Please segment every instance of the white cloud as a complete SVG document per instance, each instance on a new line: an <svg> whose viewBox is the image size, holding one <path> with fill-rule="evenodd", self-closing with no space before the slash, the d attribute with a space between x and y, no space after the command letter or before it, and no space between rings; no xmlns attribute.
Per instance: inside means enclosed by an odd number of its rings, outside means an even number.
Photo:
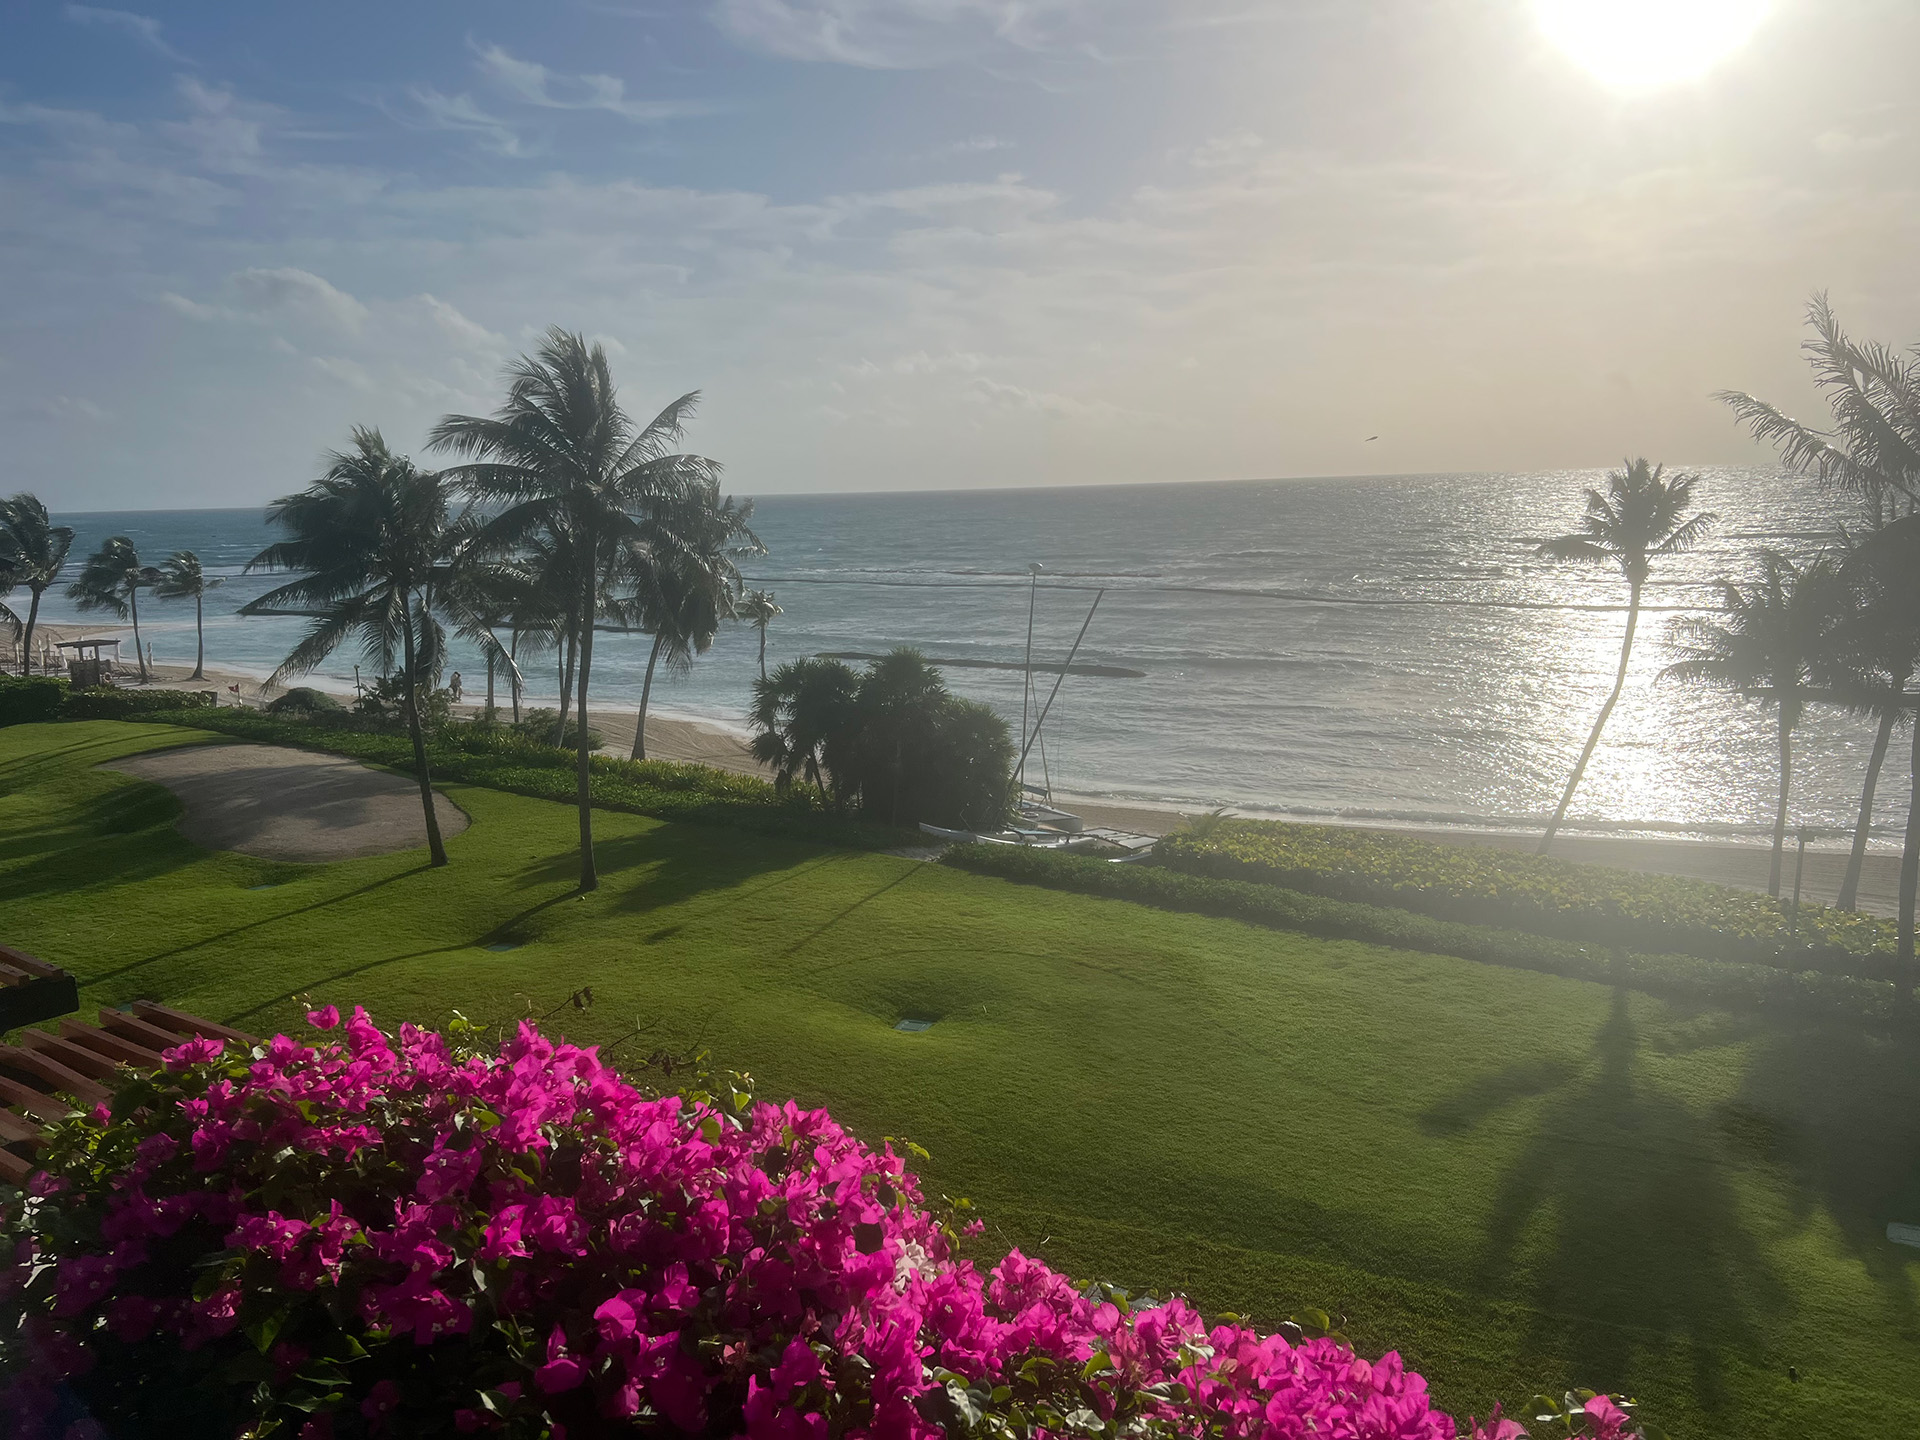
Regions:
<svg viewBox="0 0 1920 1440"><path fill-rule="evenodd" d="M288 311L347 332L359 332L367 317L367 307L351 295L339 290L320 276L296 267L250 268L236 272L228 278L228 287L235 296L240 309L254 313Z"/></svg>
<svg viewBox="0 0 1920 1440"><path fill-rule="evenodd" d="M790 59L847 64L871 68L912 68L935 64L995 43L1034 49L1046 43L1058 18L1085 8L1085 0L714 0L713 14L723 29L741 43Z"/></svg>
<svg viewBox="0 0 1920 1440"><path fill-rule="evenodd" d="M30 409L49 418L62 421L82 421L95 424L108 422L111 418L108 411L93 401L80 397L62 394L33 400L27 403Z"/></svg>
<svg viewBox="0 0 1920 1440"><path fill-rule="evenodd" d="M479 138L484 148L504 157L521 157L531 153L531 149L511 123L484 110L466 94L447 95L430 86L420 85L410 88L408 93L416 108L412 114L396 117L434 129L473 134Z"/></svg>
<svg viewBox="0 0 1920 1440"><path fill-rule="evenodd" d="M68 4L63 7L63 14L69 21L88 26L119 31L167 59L182 63L191 63L188 58L167 44L162 37L160 22L151 17L128 11L77 4Z"/></svg>
<svg viewBox="0 0 1920 1440"><path fill-rule="evenodd" d="M539 63L518 58L499 45L474 46L477 67L496 87L525 103L545 109L577 111L604 111L632 121L651 122L712 113L714 106L704 102L675 100L640 100L627 97L623 80L607 74L562 75Z"/></svg>
<svg viewBox="0 0 1920 1440"><path fill-rule="evenodd" d="M507 343L505 338L472 321L455 307L429 293L423 293L414 298L425 310L435 326L448 338L468 347L496 351L505 350Z"/></svg>

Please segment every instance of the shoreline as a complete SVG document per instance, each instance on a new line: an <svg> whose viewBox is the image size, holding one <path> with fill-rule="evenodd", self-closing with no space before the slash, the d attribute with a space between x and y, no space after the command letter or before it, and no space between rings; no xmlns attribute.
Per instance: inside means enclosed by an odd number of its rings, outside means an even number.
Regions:
<svg viewBox="0 0 1920 1440"><path fill-rule="evenodd" d="M1696 879L1753 891L1766 891L1771 851L1767 843L1684 837L1601 834L1563 829L1553 850L1556 858L1643 873ZM744 735L713 720L653 710L648 717L648 757L770 778L770 771L751 756ZM1360 828L1440 843L1530 852L1538 844L1538 831L1490 829L1461 824L1408 825L1329 817L1264 816L1256 807L1226 807L1245 818ZM1083 796L1065 790L1056 793L1056 803L1094 824L1158 836L1166 833L1200 811L1193 807ZM227 703L257 707L291 687L266 684L258 674L210 664L202 681L189 680L190 665L154 663L150 688L213 690ZM1857 903L1861 911L1888 917L1898 913L1899 850L1870 847L1863 863ZM1808 845L1801 894L1808 903L1830 904L1837 896L1848 854L1847 846L1832 841ZM605 736L598 753L625 758L631 752L636 709L594 707L589 722ZM37 632L51 639L130 634L129 627L42 625ZM306 685L346 698L353 690L325 677L307 677ZM1790 894L1798 854L1791 843L1784 858L1782 894ZM458 713L476 715L482 707L463 698Z"/></svg>

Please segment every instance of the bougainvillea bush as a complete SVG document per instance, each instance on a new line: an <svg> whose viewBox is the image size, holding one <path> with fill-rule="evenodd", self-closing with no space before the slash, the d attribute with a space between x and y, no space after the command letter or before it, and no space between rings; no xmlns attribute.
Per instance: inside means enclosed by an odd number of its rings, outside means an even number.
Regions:
<svg viewBox="0 0 1920 1440"><path fill-rule="evenodd" d="M1016 1251L984 1275L957 1253L955 1222L931 1213L892 1147L872 1150L822 1112L754 1102L744 1090L643 1095L589 1050L552 1042L527 1024L493 1054L408 1026L389 1038L359 1010L342 1026L331 1008L309 1017L327 1034L308 1044L282 1035L246 1054L200 1039L168 1053L166 1071L130 1081L113 1103L55 1127L44 1173L7 1198L0 1224L13 1264L0 1275L0 1432L19 1437L427 1437L748 1436L755 1440L1024 1440L1029 1437L1453 1440L1459 1429L1394 1354L1365 1361L1334 1336L1265 1335L1237 1322L1209 1325L1182 1300L1146 1305L1108 1288L1083 1289ZM1553 1431L1618 1439L1639 1432L1613 1399L1581 1393L1554 1407ZM1511 1440L1525 1431L1499 1416L1465 1429L1482 1440Z"/></svg>

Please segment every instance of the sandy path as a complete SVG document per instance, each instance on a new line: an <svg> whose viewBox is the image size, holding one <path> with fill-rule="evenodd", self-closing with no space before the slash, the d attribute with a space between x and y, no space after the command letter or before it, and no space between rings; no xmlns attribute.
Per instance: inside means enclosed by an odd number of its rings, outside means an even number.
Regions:
<svg viewBox="0 0 1920 1440"><path fill-rule="evenodd" d="M282 861L327 862L426 846L425 824L417 783L405 777L369 768L348 759L275 746L239 744L196 746L129 757L103 766L166 786L182 800L186 810L178 828L194 844ZM436 811L443 836L458 834L470 824L467 815L445 797L436 794Z"/></svg>

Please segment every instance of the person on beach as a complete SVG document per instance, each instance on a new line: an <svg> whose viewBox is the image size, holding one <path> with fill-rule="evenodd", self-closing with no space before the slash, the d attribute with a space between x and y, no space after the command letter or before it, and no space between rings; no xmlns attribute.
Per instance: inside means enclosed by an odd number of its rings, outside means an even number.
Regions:
<svg viewBox="0 0 1920 1440"><path fill-rule="evenodd" d="M451 701L454 705L460 705L462 698L462 679L459 671L455 671L451 674L448 687Z"/></svg>

